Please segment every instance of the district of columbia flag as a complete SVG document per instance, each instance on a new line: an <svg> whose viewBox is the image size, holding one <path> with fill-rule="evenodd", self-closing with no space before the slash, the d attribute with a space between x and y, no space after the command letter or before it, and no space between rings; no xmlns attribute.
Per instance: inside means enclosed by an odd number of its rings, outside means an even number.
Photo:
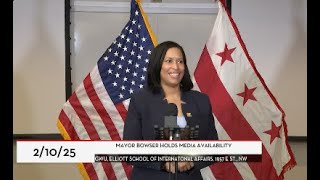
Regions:
<svg viewBox="0 0 320 180"><path fill-rule="evenodd" d="M84 79L82 83L78 86L63 106L58 118L57 125L60 132L65 140L122 140L124 122L127 112L130 96L136 91L144 86L146 82L146 77L147 65L149 61L148 57L154 47L157 43L154 35L148 22L146 14L144 13L139 0L132 0L131 5L130 18L128 22L110 46L106 50L100 58L97 63ZM126 163L118 162L104 163L83 163L79 164L80 172L84 179L99 180L103 179L114 180L124 180L129 179L132 167Z"/></svg>
<svg viewBox="0 0 320 180"><path fill-rule="evenodd" d="M234 21L226 9L224 1L218 1L219 11L211 34L205 45L194 73L195 88L208 95L212 105L212 110L215 117L215 122L218 133L219 140L261 140L263 145L262 150L262 162L234 163L215 163L209 167L201 170L204 179L239 180L245 179L272 180L284 178L284 173L295 166L296 162L291 149L288 143L287 134L287 126L285 120L285 114L275 98L270 91L256 67L247 50Z"/></svg>

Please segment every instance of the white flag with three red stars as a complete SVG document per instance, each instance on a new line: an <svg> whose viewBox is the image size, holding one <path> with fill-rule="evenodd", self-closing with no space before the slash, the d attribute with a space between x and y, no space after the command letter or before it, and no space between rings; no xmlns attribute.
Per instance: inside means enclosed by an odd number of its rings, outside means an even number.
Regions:
<svg viewBox="0 0 320 180"><path fill-rule="evenodd" d="M262 158L261 162L233 163L216 163L202 170L203 179L221 179L225 180L250 179L283 179L285 172L297 164L287 140L287 129L284 112L266 85L262 77L257 70L253 61L249 55L244 43L236 26L233 20L226 10L225 5L223 1L219 1L219 10L211 35L206 43L197 66L194 74L196 89L209 95L212 106L212 110L215 117L215 122L218 134L220 140L261 140L263 144L262 151Z"/></svg>

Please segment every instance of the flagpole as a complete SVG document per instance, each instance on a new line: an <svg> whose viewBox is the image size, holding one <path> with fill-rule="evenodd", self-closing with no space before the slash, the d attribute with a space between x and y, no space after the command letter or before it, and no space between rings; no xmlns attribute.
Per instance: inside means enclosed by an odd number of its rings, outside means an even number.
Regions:
<svg viewBox="0 0 320 180"><path fill-rule="evenodd" d="M233 0L219 0L222 4L224 4L224 5L231 16L231 1ZM215 2L219 1L217 0L212 0Z"/></svg>
<svg viewBox="0 0 320 180"><path fill-rule="evenodd" d="M70 42L71 38L70 33L70 27L71 23L70 16L71 7L70 0L65 0L65 96L66 102L72 94L72 86L71 73L72 67L71 69L71 65L70 58L71 60Z"/></svg>
<svg viewBox="0 0 320 180"><path fill-rule="evenodd" d="M226 8L229 12L231 16L231 1L233 0L225 0L226 4Z"/></svg>
<svg viewBox="0 0 320 180"><path fill-rule="evenodd" d="M217 3L219 1L225 6L230 15L231 15L231 1L233 0L213 0L214 3Z"/></svg>

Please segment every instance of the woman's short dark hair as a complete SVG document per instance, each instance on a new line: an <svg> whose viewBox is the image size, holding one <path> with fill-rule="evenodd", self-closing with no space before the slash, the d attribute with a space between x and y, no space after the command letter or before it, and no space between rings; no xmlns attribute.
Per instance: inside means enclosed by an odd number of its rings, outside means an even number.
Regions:
<svg viewBox="0 0 320 180"><path fill-rule="evenodd" d="M153 50L150 56L150 60L148 66L147 75L147 79L148 87L153 93L157 93L161 91L162 90L160 76L161 67L168 49L173 48L178 48L182 52L183 58L185 65L185 70L184 75L181 81L180 86L182 91L188 91L192 89L193 88L193 84L191 80L189 70L187 65L187 61L185 53L182 47L178 43L171 41L166 41L157 45Z"/></svg>

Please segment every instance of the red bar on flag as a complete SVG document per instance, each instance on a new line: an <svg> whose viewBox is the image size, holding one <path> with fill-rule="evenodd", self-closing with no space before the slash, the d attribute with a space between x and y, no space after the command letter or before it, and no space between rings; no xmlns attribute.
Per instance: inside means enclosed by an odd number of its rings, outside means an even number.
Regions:
<svg viewBox="0 0 320 180"><path fill-rule="evenodd" d="M130 19L123 29L120 34L106 50L98 61L96 65L83 81L76 89L63 107L58 118L57 126L65 140L122 140L124 122L130 97L133 92L143 87L145 83L146 78L147 65L149 61L148 57L152 50L156 44L156 39L152 31L146 16L141 7L140 0L131 0L131 6ZM101 163L85 163L79 164L80 171L84 178L97 180L102 179L114 180L116 179L120 180L129 179L132 167L126 163L120 162L105 162Z"/></svg>
<svg viewBox="0 0 320 180"><path fill-rule="evenodd" d="M224 2L218 2L219 10L211 35L206 43L194 73L195 83L198 90L209 95L212 106L212 110L216 120L216 126L220 140L261 140L263 145L261 162L236 163L215 163L208 168L202 170L203 179L222 179L226 180L245 179L283 179L285 172L295 166L296 162L288 142L287 135L287 126L284 118L285 116L284 112L266 85L260 74L257 70L253 61L250 57L234 21L230 15L226 10Z"/></svg>

